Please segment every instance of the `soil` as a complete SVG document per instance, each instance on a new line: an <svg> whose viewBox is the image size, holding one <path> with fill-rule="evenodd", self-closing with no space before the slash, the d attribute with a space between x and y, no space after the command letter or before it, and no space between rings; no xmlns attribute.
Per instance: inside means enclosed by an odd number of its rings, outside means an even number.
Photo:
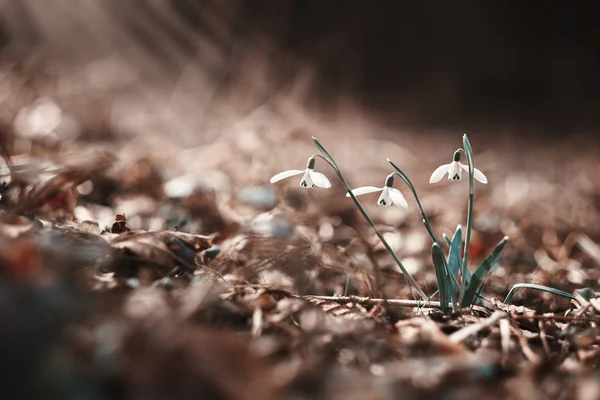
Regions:
<svg viewBox="0 0 600 400"><path fill-rule="evenodd" d="M310 138L315 135L331 152L351 186L382 186L391 169L385 159L389 157L411 177L436 234L451 236L458 224L466 225L467 180L429 185L429 175L461 146L462 132L401 132L347 112L343 118L326 119L303 112L292 102L274 99L245 114L204 116L202 124L182 128L168 112L145 113L144 129L132 129L137 103L121 118L101 113L81 113L67 100L62 99L63 119L50 133L29 135L7 118L1 135L5 160L0 219L0 381L4 398L183 399L386 399L439 398L592 399L600 397L600 300L596 299L600 284L600 162L593 137L573 137L552 141L510 133L470 133L477 167L486 173L489 184L476 184L470 270L474 269L505 235L510 239L494 271L486 281L477 305L445 314L440 311L430 240L411 192L398 179L395 185L408 200L409 209L376 206L377 194L360 197L363 206L431 302L416 302L397 266L362 217L331 169L319 158L314 169L325 173L333 183L330 189L299 187L300 175L270 185L268 178L284 170L305 168L307 158L318 152ZM503 300L515 283L535 283L574 293L576 300L529 289L519 289L509 305Z"/></svg>

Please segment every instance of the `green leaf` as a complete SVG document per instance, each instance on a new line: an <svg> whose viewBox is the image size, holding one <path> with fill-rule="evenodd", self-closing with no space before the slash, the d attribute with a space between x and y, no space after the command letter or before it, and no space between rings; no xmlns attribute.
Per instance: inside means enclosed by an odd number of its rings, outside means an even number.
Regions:
<svg viewBox="0 0 600 400"><path fill-rule="evenodd" d="M448 274L444 255L440 247L435 242L432 246L432 258L440 295L440 310L445 313L449 311L448 305L452 302L454 305L453 286Z"/></svg>
<svg viewBox="0 0 600 400"><path fill-rule="evenodd" d="M575 293L585 299L589 301L589 300L598 298L600 294L599 293L594 291L591 288L587 287L588 288L584 288L575 290Z"/></svg>
<svg viewBox="0 0 600 400"><path fill-rule="evenodd" d="M459 292L459 302L461 305L466 304L471 304L471 299L465 299L469 282L467 281L469 272L468 269L468 262L470 246L472 225L472 217L474 197L474 184L473 179L474 165L472 149L466 133L463 136L463 145L467 158L469 174L469 196L467 212L467 220L464 249L464 253L462 257L462 266L461 270L463 279L461 280Z"/></svg>
<svg viewBox="0 0 600 400"><path fill-rule="evenodd" d="M464 134L463 137L463 146L468 159L472 160L473 158L473 151L469 140L466 134Z"/></svg>
<svg viewBox="0 0 600 400"><path fill-rule="evenodd" d="M461 302L461 307L467 307L472 304L477 294L482 283L488 274L492 272L500 255L509 238L505 236L498 244L495 248L484 260L477 268L471 278L466 289L465 294Z"/></svg>
<svg viewBox="0 0 600 400"><path fill-rule="evenodd" d="M451 240L444 232L442 235L446 243L450 248L451 245Z"/></svg>
<svg viewBox="0 0 600 400"><path fill-rule="evenodd" d="M514 295L515 290L521 288L526 288L531 289L548 292L557 295L573 300L577 300L575 296L571 294L558 289L553 288L546 286L536 284L528 283L518 283L513 286L506 297L503 303L507 304L511 302Z"/></svg>
<svg viewBox="0 0 600 400"><path fill-rule="evenodd" d="M462 229L461 225L458 225L457 228L449 245L450 248L448 258L448 271L451 276L456 284L457 285L454 289L458 289L458 273L462 266L461 252L462 246Z"/></svg>

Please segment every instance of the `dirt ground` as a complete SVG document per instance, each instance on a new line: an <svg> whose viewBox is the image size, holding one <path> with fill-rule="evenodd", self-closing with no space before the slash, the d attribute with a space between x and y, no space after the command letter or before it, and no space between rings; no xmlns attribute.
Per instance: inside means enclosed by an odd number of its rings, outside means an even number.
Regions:
<svg viewBox="0 0 600 400"><path fill-rule="evenodd" d="M452 235L457 224L466 225L467 180L429 185L429 176L438 165L450 162L464 132L434 132L388 126L350 104L340 104L338 112L327 116L306 110L291 97L276 97L245 107L213 107L209 97L193 105L159 88L129 91L126 82L103 82L124 89L87 97L85 102L57 83L52 89L24 83L18 74L7 74L1 83L12 90L2 113L3 186L0 219L0 377L3 398L180 399L388 399L437 398L600 399L599 269L600 259L600 150L593 135L576 135L550 140L524 132L469 132L477 167L486 173L489 183L476 185L471 260L478 265L504 235L509 237L508 245L481 293L483 303L445 316L433 303L416 307L404 278L325 163L317 159L316 169L331 178L332 189L302 189L297 176L271 185L268 178L284 170L305 168L307 157L318 152L310 138L315 135L333 155L351 186L381 186L390 170L386 157L398 164L413 181L436 234ZM436 292L436 278L431 259L431 243L409 189L396 181L410 208L377 207L375 194L359 198L410 273L429 296ZM575 294L577 301L534 290L520 290L509 305L502 302L515 283L537 283Z"/></svg>

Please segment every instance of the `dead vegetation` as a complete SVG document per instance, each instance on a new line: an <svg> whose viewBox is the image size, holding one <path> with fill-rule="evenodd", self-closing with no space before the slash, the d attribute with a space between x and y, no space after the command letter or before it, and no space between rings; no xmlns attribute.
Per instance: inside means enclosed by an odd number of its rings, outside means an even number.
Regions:
<svg viewBox="0 0 600 400"><path fill-rule="evenodd" d="M106 143L110 151L96 151L83 140L68 143L30 138L25 152L22 138L5 132L1 148L5 161L0 220L0 375L7 398L64 398L68 396L99 398L322 399L467 398L598 398L600 351L599 251L598 164L594 154L540 172L533 159L503 170L511 153L484 151L479 162L492 171L490 185L481 191L470 257L480 261L503 235L511 237L496 273L487 280L481 304L447 316L439 312L439 302L418 302L412 299L403 277L368 226L364 224L337 182L329 193L313 192L288 184L273 186L265 183L281 164L290 165L310 144L298 131L282 137L245 132L223 138L216 144L196 147L197 161L186 153L170 155L149 146L147 157L133 158L129 147ZM430 244L417 212L373 207L365 204L381 231L426 293L434 293L436 278L429 258ZM424 204L437 231L450 233L449 227L463 219L464 186L441 190L424 187ZM352 145L342 141L332 148L354 182L363 183L383 170L362 159L350 165ZM575 301L528 289L517 292L511 305L501 302L511 286L521 281L553 286L575 295ZM389 142L355 140L370 162ZM428 173L431 163L409 165L417 181ZM178 157L191 164L188 173L173 177ZM388 145L407 160L420 158ZM545 154L548 164L556 155Z"/></svg>

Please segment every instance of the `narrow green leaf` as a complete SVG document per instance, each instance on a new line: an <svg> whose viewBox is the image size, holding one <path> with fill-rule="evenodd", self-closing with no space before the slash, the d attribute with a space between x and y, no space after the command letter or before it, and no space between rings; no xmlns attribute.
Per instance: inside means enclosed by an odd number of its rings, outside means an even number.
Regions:
<svg viewBox="0 0 600 400"><path fill-rule="evenodd" d="M467 307L472 304L481 285L487 275L492 272L500 255L509 238L505 236L498 244L495 249L491 252L477 268L471 278L466 289L465 294L461 302L461 307Z"/></svg>
<svg viewBox="0 0 600 400"><path fill-rule="evenodd" d="M469 174L472 175L474 167L474 157L472 148L469 140L466 134L464 134L463 137L463 149L465 152L467 158L467 162L469 169ZM468 177L471 181L472 176Z"/></svg>
<svg viewBox="0 0 600 400"><path fill-rule="evenodd" d="M438 245L435 242L432 246L432 258L440 295L440 310L445 313L449 311L449 307L448 306L450 302L454 303L452 292L452 284L449 277L445 263L445 258L442 251Z"/></svg>
<svg viewBox="0 0 600 400"><path fill-rule="evenodd" d="M446 243L450 248L451 245L451 240L444 232L442 235Z"/></svg>
<svg viewBox="0 0 600 400"><path fill-rule="evenodd" d="M515 290L521 288L526 288L531 289L548 292L557 295L564 297L569 299L576 300L575 296L571 294L558 289L553 288L546 286L536 284L528 283L518 283L513 286L506 297L503 303L507 304L511 302L514 295Z"/></svg>
<svg viewBox="0 0 600 400"><path fill-rule="evenodd" d="M463 136L463 149L467 156L467 160L469 172L469 197L467 211L467 221L465 234L464 253L462 257L462 266L461 270L463 279L461 280L459 292L459 303L462 305L466 303L471 305L471 302L467 302L464 297L466 295L468 284L467 277L470 272L468 268L469 264L469 255L473 217L472 219L474 196L474 186L473 177L474 165L472 149L466 133Z"/></svg>
<svg viewBox="0 0 600 400"><path fill-rule="evenodd" d="M436 243L441 246L440 242L435 235L432 228L427 216L423 208L414 186L408 177L393 161L388 158L387 160L390 164L396 171L397 175L402 179L412 192L418 207L421 213L423 220L424 225L432 239Z"/></svg>
<svg viewBox="0 0 600 400"><path fill-rule="evenodd" d="M458 289L458 273L462 266L461 250L462 248L462 229L461 225L458 225L449 246L450 248L448 258L448 269L449 273L453 279L453 282L457 282L457 286L454 289L454 291Z"/></svg>
<svg viewBox="0 0 600 400"><path fill-rule="evenodd" d="M596 292L592 289L588 287L587 288L583 288L575 290L575 293L580 296L589 301L589 300L598 298L600 295L600 293Z"/></svg>
<svg viewBox="0 0 600 400"><path fill-rule="evenodd" d="M443 237L446 243L450 248L452 244L452 243L450 238L444 233L443 232ZM456 288L457 288L460 286L458 282L457 278L451 275L452 279L453 277L453 282ZM471 276L469 271L467 270L466 272L469 280ZM460 267L462 267L462 258L460 261Z"/></svg>
<svg viewBox="0 0 600 400"><path fill-rule="evenodd" d="M469 158L473 159L473 151L469 140L466 134L464 134L463 137L463 145L465 152Z"/></svg>

